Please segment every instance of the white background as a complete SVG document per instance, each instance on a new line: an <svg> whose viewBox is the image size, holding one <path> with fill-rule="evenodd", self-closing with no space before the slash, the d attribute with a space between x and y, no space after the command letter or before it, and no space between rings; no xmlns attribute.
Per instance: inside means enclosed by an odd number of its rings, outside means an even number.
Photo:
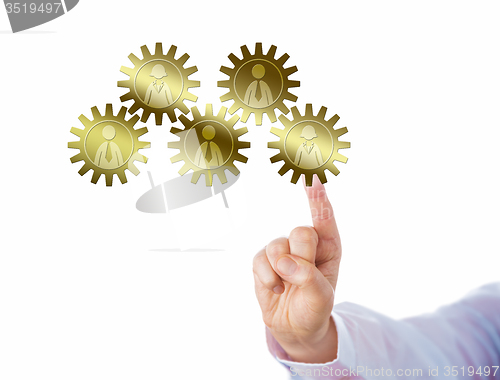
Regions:
<svg viewBox="0 0 500 380"><path fill-rule="evenodd" d="M0 11L1 70L2 216L0 267L0 379L18 379L286 379L286 372L267 352L259 307L253 293L252 260L255 253L272 239L287 234L293 227L311 223L302 186L290 184L291 172L282 177L276 173L282 165L268 162L275 151L266 148L271 124L267 118L262 126L255 127L252 116L247 124L250 132L241 138L252 143L247 164L237 163L242 178L227 192L230 209L225 211L220 197L165 215L142 214L134 208L136 200L151 187L146 171L150 171L156 184L176 177L181 164L171 164L169 158L177 152L168 148L170 121L156 127L153 117L148 121L149 163L137 165L141 172L137 178L127 171L128 183L106 188L103 177L96 185L90 183L91 171L82 177L77 172L83 163L71 164L69 158L78 152L67 148L67 142L77 140L68 130L82 127L77 117L82 113L91 118L90 107L112 103L117 113L124 90L115 83L128 77L120 72L120 66L132 67L128 54L141 55L140 46L146 44L153 51L155 42L178 46L178 53L191 55L186 65L199 67L191 79L202 81L202 87L191 91L198 96L199 108L210 102L219 108L219 96L227 92L216 84L227 77L218 71L221 65L232 66L227 57L232 52L241 57L240 46L262 42L266 51L272 43L291 56L285 67L296 65L299 71L289 78L301 81L301 87L290 91L299 97L297 105L302 113L306 103L328 107L328 117L338 114L353 148L342 152L350 158L337 178L328 172L328 188L345 248L335 302L354 301L396 318L432 311L441 304L454 301L472 288L498 279L500 244L498 240L499 217L500 69L498 7L497 1L306 1L210 1L174 2L145 0L138 2L85 0L65 16L27 32L12 35L5 11Z"/></svg>

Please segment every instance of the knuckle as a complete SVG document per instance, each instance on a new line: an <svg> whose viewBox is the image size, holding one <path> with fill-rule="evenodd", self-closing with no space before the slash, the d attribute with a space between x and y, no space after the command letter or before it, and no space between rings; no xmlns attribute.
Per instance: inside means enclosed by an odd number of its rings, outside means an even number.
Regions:
<svg viewBox="0 0 500 380"><path fill-rule="evenodd" d="M274 256L278 256L289 253L288 252L288 243L287 239L280 239L272 242L267 247L267 251L270 255Z"/></svg>
<svg viewBox="0 0 500 380"><path fill-rule="evenodd" d="M293 229L291 233L289 238L295 241L308 244L317 244L318 242L318 236L316 231L313 227L307 226L300 226L302 227L297 227Z"/></svg>

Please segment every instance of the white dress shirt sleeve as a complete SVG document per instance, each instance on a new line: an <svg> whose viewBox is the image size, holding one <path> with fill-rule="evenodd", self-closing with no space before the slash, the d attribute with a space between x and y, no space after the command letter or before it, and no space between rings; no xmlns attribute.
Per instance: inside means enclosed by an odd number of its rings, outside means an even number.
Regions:
<svg viewBox="0 0 500 380"><path fill-rule="evenodd" d="M338 334L338 348L337 357L333 362L314 364L293 362L266 328L269 349L276 359L288 368L292 379L314 380L341 379L431 379L435 380L442 379L500 379L500 283L493 283L482 287L470 293L458 302L444 306L432 313L400 320L395 320L361 306L347 302L336 305L332 314Z"/></svg>

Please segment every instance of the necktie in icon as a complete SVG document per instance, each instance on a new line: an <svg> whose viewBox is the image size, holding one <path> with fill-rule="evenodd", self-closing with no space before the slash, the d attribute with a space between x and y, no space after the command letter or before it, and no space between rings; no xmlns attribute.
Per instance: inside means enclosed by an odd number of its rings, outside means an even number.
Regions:
<svg viewBox="0 0 500 380"><path fill-rule="evenodd" d="M260 100L262 97L262 92L261 88L260 81L257 81L257 83L255 97L257 101L261 101Z"/></svg>
<svg viewBox="0 0 500 380"><path fill-rule="evenodd" d="M108 162L110 162L112 159L112 152L110 147L110 143L112 142L108 142L107 145L106 149L106 153L105 157Z"/></svg>
<svg viewBox="0 0 500 380"><path fill-rule="evenodd" d="M207 142L207 148L205 156L206 162L209 163L212 159L212 154L211 145L210 147L211 142Z"/></svg>

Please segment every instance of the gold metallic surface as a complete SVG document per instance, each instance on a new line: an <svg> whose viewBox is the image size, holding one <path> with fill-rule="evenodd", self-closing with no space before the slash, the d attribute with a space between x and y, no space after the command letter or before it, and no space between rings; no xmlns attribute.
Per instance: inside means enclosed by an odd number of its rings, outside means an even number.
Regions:
<svg viewBox="0 0 500 380"><path fill-rule="evenodd" d="M284 115L290 111L283 102L285 100L296 101L298 97L288 92L289 88L301 86L299 81L288 80L288 76L298 71L295 66L284 69L284 64L289 58L288 54L282 55L279 59L275 59L276 46L272 45L267 54L263 54L261 43L256 43L255 54L251 54L246 45L240 47L244 57L241 60L232 53L228 56L235 68L229 68L221 65L220 71L229 76L229 80L219 81L217 86L229 88L229 92L220 97L221 102L233 100L234 104L229 108L229 113L233 114L242 107L243 111L241 121L246 122L251 113L254 113L256 125L261 125L263 113L267 114L272 123L276 122L275 109L279 109Z"/></svg>
<svg viewBox="0 0 500 380"><path fill-rule="evenodd" d="M137 58L134 54L130 54L129 58L134 65L134 69L122 66L121 71L129 76L129 80L119 81L117 86L129 88L129 92L119 98L123 102L134 99L134 103L128 112L133 114L141 108L143 109L141 121L146 122L151 114L155 114L156 125L161 125L164 112L168 115L171 122L176 122L175 107L185 114L189 112L188 107L184 104L184 100L196 101L198 97L188 92L190 88L199 87L201 82L189 80L189 76L198 71L196 66L185 68L183 66L189 58L188 54L182 55L179 59L175 59L176 46L172 45L166 55L163 54L162 44L157 42L154 55L153 56L145 45L141 47L143 59Z"/></svg>
<svg viewBox="0 0 500 380"><path fill-rule="evenodd" d="M85 129L71 128L71 133L79 137L80 141L68 142L68 148L78 149L81 151L70 159L72 163L80 161L86 162L78 172L82 176L92 168L94 172L91 181L94 185L103 173L105 177L107 186L112 186L113 174L117 175L122 184L128 182L125 173L126 168L135 175L139 175L139 171L133 162L137 161L147 163L147 158L139 153L137 150L150 147L150 143L137 140L147 132L147 128L133 129L140 117L136 115L129 120L125 120L127 108L122 106L117 116L114 116L112 105L107 103L105 114L101 115L96 107L91 108L94 120L90 120L82 114L79 118Z"/></svg>
<svg viewBox="0 0 500 380"><path fill-rule="evenodd" d="M186 129L171 128L171 132L181 139L168 144L169 148L179 149L180 153L171 158L172 163L184 160L184 164L178 173L184 176L189 170L193 170L192 183L197 183L202 173L205 177L206 186L212 186L214 173L216 174L222 184L227 182L224 169L227 169L236 176L240 172L234 165L234 161L247 162L248 158L239 153L239 149L250 148L250 142L239 141L239 137L248 132L246 127L235 130L234 126L240 118L236 115L228 120L224 120L228 109L222 106L217 116L213 114L212 104L207 104L204 117L196 107L192 107L193 121L181 114L179 119Z"/></svg>
<svg viewBox="0 0 500 380"><path fill-rule="evenodd" d="M351 143L337 140L338 138L347 132L347 128L333 129L339 118L337 114L329 120L325 120L327 108L322 107L315 117L311 104L306 104L304 117L300 114L296 107L291 108L293 117L291 121L283 115L279 117L280 122L284 125L284 129L273 127L270 132L279 137L280 141L269 142L267 147L280 150L281 151L270 159L272 163L284 160L284 164L278 172L282 176L291 169L294 171L291 182L296 184L301 174L305 175L306 186L312 186L313 174L316 174L322 183L328 182L323 170L327 169L335 175L340 174L333 161L346 163L348 159L337 151L341 149L349 148Z"/></svg>

